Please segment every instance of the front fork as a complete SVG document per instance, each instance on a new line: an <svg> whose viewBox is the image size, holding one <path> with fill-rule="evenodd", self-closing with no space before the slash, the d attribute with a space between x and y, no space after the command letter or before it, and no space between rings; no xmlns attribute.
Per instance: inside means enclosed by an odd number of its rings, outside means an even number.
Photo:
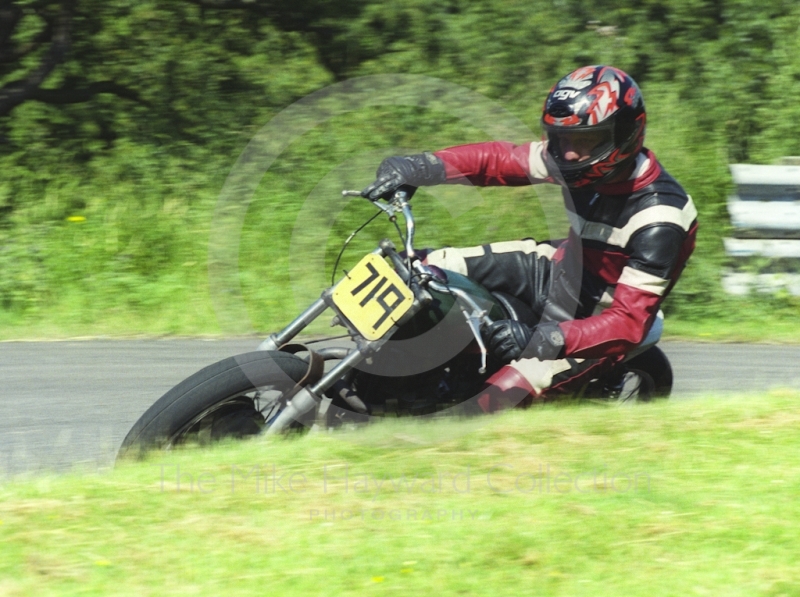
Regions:
<svg viewBox="0 0 800 597"><path fill-rule="evenodd" d="M349 328L356 344L355 348L313 385L307 386L298 391L266 431L267 435L277 434L287 428L290 424L319 405L323 394L361 362L377 351L394 333L400 326L416 314L424 306L426 296L420 301L419 293L415 292L415 299L411 307L395 325L381 339L368 341L348 324L335 307L332 297L333 287L325 290L319 298L285 328L281 331L271 335L259 345L258 350L278 350L291 340L330 307ZM380 248L376 249L373 253L392 258L396 265L394 246L390 241L383 241Z"/></svg>
<svg viewBox="0 0 800 597"><path fill-rule="evenodd" d="M320 298L316 301L280 332L272 334L259 345L257 350L277 350L282 346L286 344L321 315L328 307L325 294L331 292L328 288Z"/></svg>
<svg viewBox="0 0 800 597"><path fill-rule="evenodd" d="M424 266L417 262L412 265L413 273L409 272L403 260L397 253L392 242L385 238L373 253L390 258L397 270L413 290L415 298L411 307L395 325L381 339L368 341L355 330L337 310L332 299L333 287L326 289L316 301L280 332L271 335L259 345L258 350L278 350L291 340L330 307L350 330L356 344L355 348L317 382L298 391L266 431L268 435L279 433L300 417L319 405L323 394L361 362L376 352L395 332L400 326L413 317L426 305L432 301L432 297L424 285L414 281L415 276L428 277L427 286L436 291L453 295L467 322L479 346L482 359L480 373L486 372L487 351L480 333L481 326L491 324L492 320L488 317L487 309L481 307L468 293L431 278Z"/></svg>

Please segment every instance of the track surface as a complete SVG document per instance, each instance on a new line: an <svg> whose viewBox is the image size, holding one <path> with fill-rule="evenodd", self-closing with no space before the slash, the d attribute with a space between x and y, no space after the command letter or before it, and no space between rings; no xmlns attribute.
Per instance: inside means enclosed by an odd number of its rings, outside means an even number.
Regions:
<svg viewBox="0 0 800 597"><path fill-rule="evenodd" d="M131 426L153 402L170 388L202 367L227 357L256 349L259 340L242 339L221 341L183 340L41 342L0 342L0 476L40 470L65 470L77 465L93 470L111 465L118 447ZM800 346L746 345L722 345L673 342L663 342L661 346L671 360L675 376L674 399L686 399L698 394L760 391L777 387L800 388Z"/></svg>

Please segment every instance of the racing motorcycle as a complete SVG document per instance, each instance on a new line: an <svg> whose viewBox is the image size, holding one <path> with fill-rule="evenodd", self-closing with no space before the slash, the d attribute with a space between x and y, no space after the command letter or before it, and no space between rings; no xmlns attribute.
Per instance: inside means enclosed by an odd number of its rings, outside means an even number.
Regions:
<svg viewBox="0 0 800 597"><path fill-rule="evenodd" d="M231 357L202 369L167 392L142 415L124 439L119 455L135 453L156 447L169 447L188 441L206 441L264 433L273 434L302 429L327 429L367 423L376 417L466 415L478 412L476 399L485 381L504 364L488 353L480 329L498 319L515 319L534 326L539 318L527 304L510 295L489 291L464 275L427 265L414 247L415 223L409 200L415 189L405 186L388 199L372 202L394 224L403 246L401 252L387 237L286 327L268 337L255 351ZM611 370L577 389L576 395L591 400L639 402L670 395L673 373L666 355L656 346L664 326L660 312L644 342ZM330 308L334 323L347 329L341 340L319 340L301 344L293 341L301 332ZM360 191L343 191L343 196L360 196ZM404 235L397 218L405 224Z"/></svg>

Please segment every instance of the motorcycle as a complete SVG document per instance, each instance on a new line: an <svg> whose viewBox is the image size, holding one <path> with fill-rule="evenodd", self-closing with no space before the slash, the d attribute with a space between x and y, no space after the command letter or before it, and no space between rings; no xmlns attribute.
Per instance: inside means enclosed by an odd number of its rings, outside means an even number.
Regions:
<svg viewBox="0 0 800 597"><path fill-rule="evenodd" d="M498 319L514 319L535 325L537 317L529 306L512 296L489 291L464 275L427 265L413 246L416 226L409 202L415 188L400 188L391 199L372 202L395 225L404 250L400 252L389 238L385 239L282 330L269 336L255 351L231 357L204 368L168 391L139 418L124 440L118 455L135 454L157 447L168 448L187 441L207 441L265 433L274 434L303 429L327 429L367 423L375 417L465 415L477 413L477 397L485 381L503 365L487 351L480 329ZM661 312L641 345L605 374L584 384L575 394L583 399L639 403L670 395L673 377L668 359L656 345L664 328ZM348 330L339 340L320 340L299 344L292 340L330 308L334 323ZM360 191L343 191L343 196L360 196ZM397 221L399 216L405 223L405 236Z"/></svg>

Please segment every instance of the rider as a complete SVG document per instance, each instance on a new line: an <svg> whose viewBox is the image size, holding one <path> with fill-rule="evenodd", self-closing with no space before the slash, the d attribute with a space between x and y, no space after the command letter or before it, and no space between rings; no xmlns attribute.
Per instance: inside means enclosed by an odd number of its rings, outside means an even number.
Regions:
<svg viewBox="0 0 800 597"><path fill-rule="evenodd" d="M652 151L643 147L646 115L643 98L635 81L627 73L609 66L584 66L565 76L551 90L545 102L541 124L544 130L543 140L519 145L503 142L486 142L453 147L436 152L386 158L379 166L375 181L361 193L372 200L391 196L399 187L443 184L518 185L551 183L560 184L571 225L568 239L544 243L529 239L464 248L446 248L429 253L426 263L467 275L491 290L509 294L529 304L539 320L534 326L510 319L497 321L483 331L491 351L506 364L489 379L477 403L487 412L515 404L543 400L546 396L574 388L620 361L645 338L663 302L680 275L694 247L697 226L695 205L679 184L663 168Z"/></svg>

